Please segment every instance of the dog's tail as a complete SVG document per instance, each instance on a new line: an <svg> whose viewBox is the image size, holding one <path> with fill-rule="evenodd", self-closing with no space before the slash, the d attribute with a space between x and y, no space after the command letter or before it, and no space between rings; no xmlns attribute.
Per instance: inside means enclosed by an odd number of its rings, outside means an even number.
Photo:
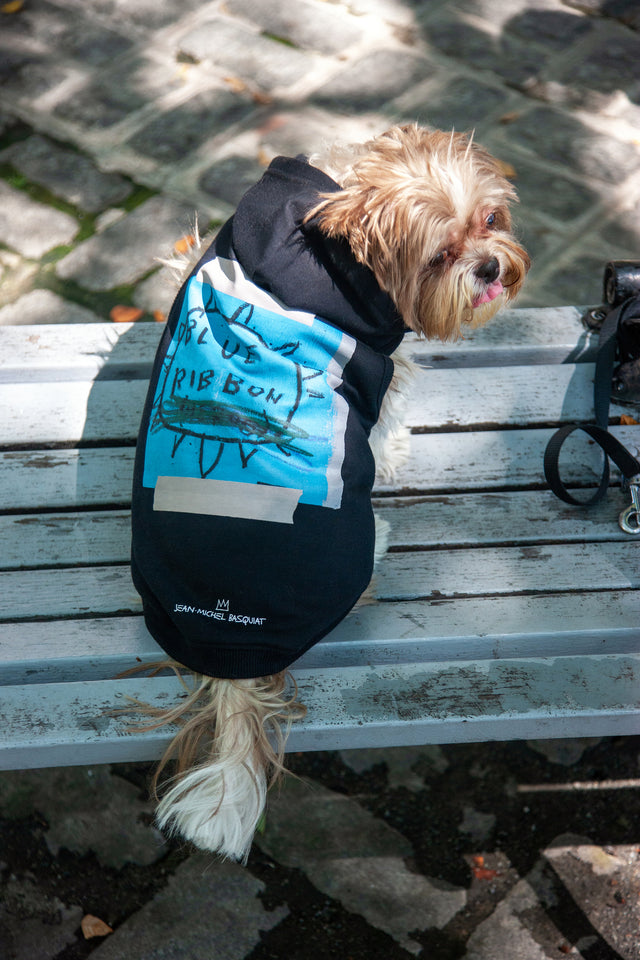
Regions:
<svg viewBox="0 0 640 960"><path fill-rule="evenodd" d="M178 834L203 849L214 851L226 858L246 862L254 834L264 811L268 787L285 771L283 760L286 740L291 723L305 714L305 708L296 700L297 690L286 696L287 673L282 673L253 680L231 680L197 677L194 689L178 707L163 714L160 723L177 722L182 725L160 763L154 781L154 790L165 765L173 755L177 754L177 774L169 782L157 810L158 825L172 834Z"/></svg>

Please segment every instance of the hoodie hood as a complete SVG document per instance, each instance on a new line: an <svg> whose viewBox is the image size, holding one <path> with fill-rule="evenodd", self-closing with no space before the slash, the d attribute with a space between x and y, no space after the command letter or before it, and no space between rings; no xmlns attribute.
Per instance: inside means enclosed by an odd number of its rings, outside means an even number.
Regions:
<svg viewBox="0 0 640 960"><path fill-rule="evenodd" d="M239 205L232 221L232 246L239 261L251 280L293 309L301 309L317 315L376 350L389 355L395 350L407 330L390 296L381 290L373 273L357 261L346 240L326 238L313 223L303 224L304 218L317 203L320 194L340 191L339 185L320 170L310 165L306 159L278 157L271 164L259 182L246 193Z"/></svg>

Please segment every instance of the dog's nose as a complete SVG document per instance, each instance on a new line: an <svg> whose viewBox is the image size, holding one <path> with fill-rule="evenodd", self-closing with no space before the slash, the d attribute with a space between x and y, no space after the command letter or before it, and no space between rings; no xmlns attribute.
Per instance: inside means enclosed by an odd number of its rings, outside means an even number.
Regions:
<svg viewBox="0 0 640 960"><path fill-rule="evenodd" d="M478 267L475 271L476 277L488 284L492 283L498 278L500 271L500 266L497 258L492 257Z"/></svg>

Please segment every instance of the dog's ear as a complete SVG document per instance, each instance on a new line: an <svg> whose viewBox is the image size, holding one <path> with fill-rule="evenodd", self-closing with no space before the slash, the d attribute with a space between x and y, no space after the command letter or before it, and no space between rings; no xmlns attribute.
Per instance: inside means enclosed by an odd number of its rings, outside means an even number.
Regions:
<svg viewBox="0 0 640 960"><path fill-rule="evenodd" d="M393 190L356 183L326 196L308 218L323 235L333 238L342 238L347 241L357 261L372 270L382 289L388 291L392 288L392 275L399 270L407 270L409 266L405 261L406 232L401 229L399 221L399 211Z"/></svg>
<svg viewBox="0 0 640 960"><path fill-rule="evenodd" d="M309 213L305 219L306 224L315 226L324 235L333 238L347 238L355 252L365 243L366 225L368 219L366 211L366 197L362 196L362 189L358 187L349 187L333 193L324 195L318 205Z"/></svg>

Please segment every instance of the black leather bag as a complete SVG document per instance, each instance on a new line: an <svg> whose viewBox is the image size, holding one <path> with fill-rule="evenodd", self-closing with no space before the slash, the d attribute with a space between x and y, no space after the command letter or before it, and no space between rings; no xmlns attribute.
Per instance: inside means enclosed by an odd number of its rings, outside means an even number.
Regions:
<svg viewBox="0 0 640 960"><path fill-rule="evenodd" d="M545 451L544 462L545 477L552 491L566 503L587 507L598 502L604 497L610 482L609 458L615 463L623 475L623 486L627 487L631 496L631 505L620 514L619 523L624 532L633 535L640 535L640 461L608 431L610 401L612 397L618 403L640 404L640 261L612 261L606 265L604 277L604 304L588 312L584 322L593 329L600 327L600 333L594 387L595 424L576 424L563 426L552 436ZM603 468L599 487L591 498L581 501L570 493L560 478L559 467L560 450L566 438L576 430L585 431L604 450Z"/></svg>

